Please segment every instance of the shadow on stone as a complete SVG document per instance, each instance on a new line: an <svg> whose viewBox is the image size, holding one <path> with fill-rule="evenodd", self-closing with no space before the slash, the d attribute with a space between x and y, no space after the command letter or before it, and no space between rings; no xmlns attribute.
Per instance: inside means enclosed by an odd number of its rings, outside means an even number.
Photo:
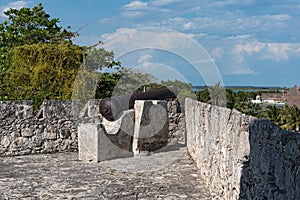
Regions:
<svg viewBox="0 0 300 200"><path fill-rule="evenodd" d="M172 150L178 150L185 145L183 144L179 144L184 136L184 115L176 112L180 109L173 109L174 105L176 107L181 105L174 103L167 103L166 101L158 100L139 100L135 101L134 109L122 111L122 116L118 119L114 121L110 121L103 118L99 117L99 106L102 102L94 100L88 102L88 106L84 106L86 111L82 111L84 117L79 124L78 131L79 155L80 160L94 161L96 162L118 158L136 156L149 155L153 153L164 152ZM171 142L172 145L167 145ZM178 145L174 143L179 142Z"/></svg>
<svg viewBox="0 0 300 200"><path fill-rule="evenodd" d="M251 122L249 128L249 136L250 150L249 159L243 163L243 168L240 184L240 195L239 199L300 199L300 134L295 132L282 130L272 122L265 120L258 120L258 119Z"/></svg>

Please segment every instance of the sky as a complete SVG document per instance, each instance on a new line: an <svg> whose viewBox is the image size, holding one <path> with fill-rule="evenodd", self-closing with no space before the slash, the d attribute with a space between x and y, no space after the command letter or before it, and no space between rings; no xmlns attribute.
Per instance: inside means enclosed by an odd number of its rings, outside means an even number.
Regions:
<svg viewBox="0 0 300 200"><path fill-rule="evenodd" d="M74 39L75 44L89 46L102 41L105 49L114 51L117 59L121 61L124 66L134 68L151 73L159 79L175 79L184 80L195 85L209 85L220 80L225 86L272 86L291 87L296 84L300 86L300 0L283 0L279 1L269 0L224 0L220 1L204 0L143 0L139 1L119 0L43 0L14 1L0 0L0 23L7 19L3 12L10 8L32 7L41 1L46 11L51 17L59 18L61 27L71 26L73 31L78 31L79 37Z"/></svg>

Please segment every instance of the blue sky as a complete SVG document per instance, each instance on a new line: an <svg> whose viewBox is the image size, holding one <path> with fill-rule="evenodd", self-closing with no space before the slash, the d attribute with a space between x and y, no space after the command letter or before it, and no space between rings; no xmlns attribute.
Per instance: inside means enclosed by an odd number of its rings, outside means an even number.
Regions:
<svg viewBox="0 0 300 200"><path fill-rule="evenodd" d="M24 1L14 1L0 0L1 22L6 19L2 12L10 7L19 8L23 6L31 7L42 1L47 12L53 17L57 17L61 20L60 25L64 27L71 26L73 31L79 30L80 37L75 39L76 43L82 45L91 45L101 41L107 41L113 36L127 31L127 35L123 37L125 41L129 37L139 37L143 34L137 34L130 30L141 29L148 27L161 28L177 31L180 37L172 37L173 32L166 32L161 39L155 34L146 34L146 40L155 41L152 49L143 49L118 57L125 66L148 68L144 66L156 65L152 69L171 69L159 71L161 76L170 77L182 76L194 85L202 85L207 83L205 74L201 76L193 71L191 65L184 56L176 55L170 48L158 49L162 43L180 48L193 40L203 47L203 54L207 54L215 64L225 85L279 86L285 86L290 87L296 84L300 85L299 75L300 71L300 2L295 0L283 0L279 1L269 0L260 1L256 0L225 0L221 1L199 0L146 0L140 1L118 0L58 0L38 1L34 0ZM197 52L190 48L185 48L187 53L193 54ZM120 44L124 41L114 39ZM181 34L185 35L182 39Z"/></svg>

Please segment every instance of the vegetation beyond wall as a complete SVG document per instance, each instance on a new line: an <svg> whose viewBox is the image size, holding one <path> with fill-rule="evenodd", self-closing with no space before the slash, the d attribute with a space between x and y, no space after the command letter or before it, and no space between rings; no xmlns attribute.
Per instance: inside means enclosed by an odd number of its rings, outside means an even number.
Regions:
<svg viewBox="0 0 300 200"><path fill-rule="evenodd" d="M211 105L188 99L186 101L186 121L187 141L188 151L197 164L200 172L212 194L213 199L300 199L300 164L299 160L300 156L300 134L296 132L286 131L281 129L270 121L258 119L241 113L237 111Z"/></svg>

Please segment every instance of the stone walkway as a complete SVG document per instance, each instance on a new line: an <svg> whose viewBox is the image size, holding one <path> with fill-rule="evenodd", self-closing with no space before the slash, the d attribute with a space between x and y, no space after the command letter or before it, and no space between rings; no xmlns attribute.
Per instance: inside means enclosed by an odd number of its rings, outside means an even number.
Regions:
<svg viewBox="0 0 300 200"><path fill-rule="evenodd" d="M91 163L83 162L78 160L78 153L62 153L43 155L33 155L14 157L0 157L0 200L11 199L82 199L87 200L110 199L163 199L167 200L178 199L210 199L208 194L202 182L197 173L194 163L187 154L185 148L180 148L172 151L156 153L150 156L143 156L135 158L131 158L119 159L97 163Z"/></svg>

